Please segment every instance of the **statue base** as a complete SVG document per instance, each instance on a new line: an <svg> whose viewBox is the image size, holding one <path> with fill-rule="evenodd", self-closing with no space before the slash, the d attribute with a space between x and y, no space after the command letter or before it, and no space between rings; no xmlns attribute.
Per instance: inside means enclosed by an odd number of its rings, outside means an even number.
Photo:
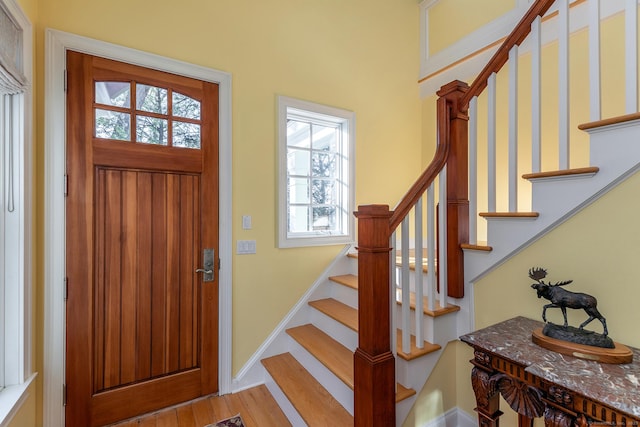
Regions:
<svg viewBox="0 0 640 427"><path fill-rule="evenodd" d="M591 331L570 326L562 326L551 323L546 323L542 332L546 336L560 340L590 346L605 348L614 348L615 346L613 340L607 336Z"/></svg>
<svg viewBox="0 0 640 427"><path fill-rule="evenodd" d="M603 348L566 341L550 337L545 335L542 328L537 328L532 335L532 341L536 344L549 350L563 354L583 359L595 361L602 363L615 364L631 363L633 359L633 354L631 350L624 345L614 342L614 348Z"/></svg>

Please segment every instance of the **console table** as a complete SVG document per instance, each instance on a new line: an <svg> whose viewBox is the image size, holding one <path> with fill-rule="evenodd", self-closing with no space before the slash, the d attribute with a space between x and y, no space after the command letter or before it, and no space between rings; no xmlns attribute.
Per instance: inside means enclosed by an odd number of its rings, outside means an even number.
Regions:
<svg viewBox="0 0 640 427"><path fill-rule="evenodd" d="M640 350L632 349L634 362L627 364L605 364L564 355L543 348L533 343L531 337L533 330L544 326L541 322L522 317L517 317L460 337L462 341L474 348L474 355L471 381L476 398L479 427L499 427L500 407L500 394L514 411L518 413L519 427L532 427L534 418L543 416L546 427L623 426L640 426Z"/></svg>

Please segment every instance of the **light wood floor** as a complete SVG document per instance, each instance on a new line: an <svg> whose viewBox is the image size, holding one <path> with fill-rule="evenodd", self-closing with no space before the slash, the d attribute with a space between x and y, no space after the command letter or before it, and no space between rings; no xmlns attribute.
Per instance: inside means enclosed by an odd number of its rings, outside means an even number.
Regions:
<svg viewBox="0 0 640 427"><path fill-rule="evenodd" d="M275 427L292 426L266 387L262 385L241 392L220 397L214 396L203 398L157 412L112 425L114 427L202 427L220 420L239 414L241 415L247 427Z"/></svg>

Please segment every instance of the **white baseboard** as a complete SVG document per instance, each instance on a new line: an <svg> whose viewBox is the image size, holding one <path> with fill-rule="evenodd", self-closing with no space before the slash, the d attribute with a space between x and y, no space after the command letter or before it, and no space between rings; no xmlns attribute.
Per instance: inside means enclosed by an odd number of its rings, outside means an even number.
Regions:
<svg viewBox="0 0 640 427"><path fill-rule="evenodd" d="M476 419L472 417L464 411L456 407L451 409L437 418L432 420L422 427L477 427L478 425Z"/></svg>

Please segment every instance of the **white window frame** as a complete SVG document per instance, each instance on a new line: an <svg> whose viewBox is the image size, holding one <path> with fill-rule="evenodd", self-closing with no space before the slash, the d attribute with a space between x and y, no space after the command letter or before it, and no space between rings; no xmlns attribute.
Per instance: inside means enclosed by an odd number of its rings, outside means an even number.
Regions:
<svg viewBox="0 0 640 427"><path fill-rule="evenodd" d="M4 296L0 301L0 354L0 381L0 425L8 424L29 396L28 389L36 375L32 370L32 248L32 185L33 169L32 146L33 111L31 85L32 79L33 41L31 24L15 0L0 0L0 5L17 26L22 35L21 70L26 80L21 93L10 95L0 92L0 130L0 159L2 174L0 178L0 209L0 238L2 245L0 252L2 271L0 275L0 291Z"/></svg>
<svg viewBox="0 0 640 427"><path fill-rule="evenodd" d="M283 96L277 96L278 124L278 175L279 179L278 192L278 247L283 248L329 245L353 243L355 234L355 221L353 213L355 201L355 112ZM341 130L340 155L343 159L339 168L341 172L340 178L347 189L341 197L341 209L343 213L342 224L343 232L339 234L329 233L323 231L299 233L288 233L288 218L289 204L287 195L288 177L287 154L287 121L289 117L300 118L318 123L333 124L339 126Z"/></svg>

